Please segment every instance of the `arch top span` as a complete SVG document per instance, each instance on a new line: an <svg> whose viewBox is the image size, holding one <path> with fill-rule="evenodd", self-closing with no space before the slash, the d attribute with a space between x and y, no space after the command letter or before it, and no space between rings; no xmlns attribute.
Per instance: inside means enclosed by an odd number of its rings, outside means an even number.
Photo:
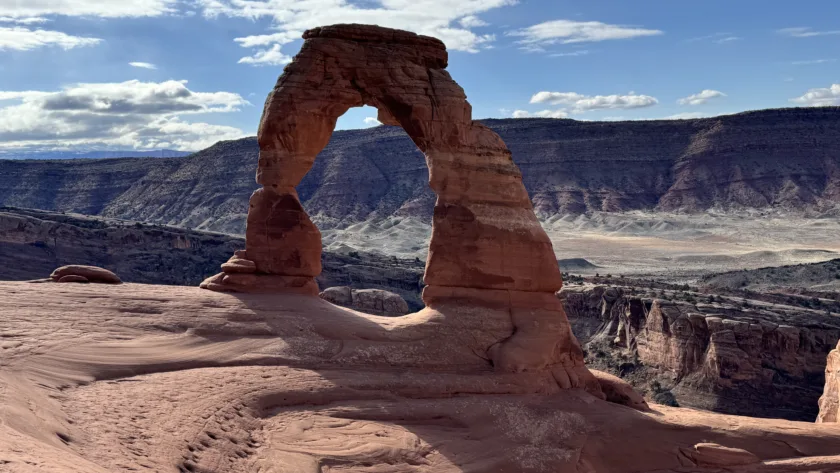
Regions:
<svg viewBox="0 0 840 473"><path fill-rule="evenodd" d="M321 235L301 205L295 189L329 140L339 117L352 107L367 105L377 108L382 123L401 126L427 158L430 185L437 196L425 276L424 302L431 309L468 305L503 311L514 331L505 342L488 349L494 364L507 370L552 365L561 356L582 366L582 356L555 293L563 285L551 242L536 217L520 173L502 139L490 129L472 120L472 109L463 90L446 71L448 56L444 44L437 39L403 31L367 25L332 25L305 31L303 48L287 66L267 98L258 131L260 152L256 180L262 187L252 195L247 219L246 248L222 266L223 272L201 284L207 289L243 292L295 292L317 296L315 278L321 271ZM584 368L578 378L589 379Z"/></svg>

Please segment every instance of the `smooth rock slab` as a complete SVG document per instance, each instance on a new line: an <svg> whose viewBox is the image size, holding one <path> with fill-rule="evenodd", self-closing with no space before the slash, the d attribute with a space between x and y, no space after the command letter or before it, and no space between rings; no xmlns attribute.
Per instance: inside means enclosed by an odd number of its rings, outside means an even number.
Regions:
<svg viewBox="0 0 840 473"><path fill-rule="evenodd" d="M123 281L115 274L107 269L93 266L75 265L63 266L54 270L50 277L54 280L58 281L67 276L77 276L85 278L91 283L114 284L119 284Z"/></svg>

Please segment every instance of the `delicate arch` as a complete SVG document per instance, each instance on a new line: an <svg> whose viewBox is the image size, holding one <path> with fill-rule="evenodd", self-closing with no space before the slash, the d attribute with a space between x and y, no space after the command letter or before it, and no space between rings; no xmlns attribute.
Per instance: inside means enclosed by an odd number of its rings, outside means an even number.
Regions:
<svg viewBox="0 0 840 473"><path fill-rule="evenodd" d="M502 139L488 128L472 120L471 108L461 87L446 73L447 51L440 40L402 31L363 25L337 25L307 30L301 51L285 69L266 102L258 133L260 154L256 180L262 187L251 196L246 232L246 247L222 266L223 272L201 283L206 289L241 292L294 292L317 296L316 276L321 272L321 235L300 204L295 188L328 142L338 118L351 107L369 105L377 108L382 123L402 126L427 159L431 187L437 194L423 295L427 308L415 320L446 320L447 328L458 331L478 330L494 334L481 347L496 368L505 371L546 370L561 387L582 387L601 396L600 386L583 364L583 356L555 293L563 284L550 241L536 218L519 171ZM477 317L485 327L467 327Z"/></svg>
<svg viewBox="0 0 840 473"><path fill-rule="evenodd" d="M301 51L285 69L266 102L258 133L260 152L256 181L264 187L251 197L246 236L247 249L240 261L230 261L224 271L233 276L209 286L216 289L268 291L292 288L315 294L314 277L320 273L321 235L300 204L295 189L328 141L338 118L350 108L365 105L377 107L382 123L402 126L426 157L432 189L438 194L425 279L428 286L551 292L561 288L560 275L550 242L536 218L520 175L505 144L493 131L471 120L471 108L461 87L446 73L447 51L440 40L401 31L361 25L338 25L307 30Z"/></svg>

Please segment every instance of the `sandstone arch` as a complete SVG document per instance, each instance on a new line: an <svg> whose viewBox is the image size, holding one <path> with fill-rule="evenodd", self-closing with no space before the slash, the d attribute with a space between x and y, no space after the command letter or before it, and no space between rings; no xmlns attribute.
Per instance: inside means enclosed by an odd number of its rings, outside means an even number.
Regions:
<svg viewBox="0 0 840 473"><path fill-rule="evenodd" d="M555 369L555 377L562 387L585 386L598 393L597 382L583 365L581 350L571 331L561 305L554 294L563 284L550 241L536 218L519 171L501 137L471 118L471 108L461 87L446 72L448 58L444 44L437 39L397 30L365 25L335 25L307 30L301 51L285 69L266 102L258 133L260 154L256 180L263 186L252 195L247 223L246 248L222 267L224 272L205 281L201 286L213 290L245 292L296 292L317 295L316 277L321 271L321 241L319 231L302 208L295 189L329 139L338 118L350 108L365 105L377 107L382 123L402 126L426 157L430 175L430 185L437 195L423 296L426 306L454 319L463 308L503 310L515 329L486 350L495 367L505 370Z"/></svg>

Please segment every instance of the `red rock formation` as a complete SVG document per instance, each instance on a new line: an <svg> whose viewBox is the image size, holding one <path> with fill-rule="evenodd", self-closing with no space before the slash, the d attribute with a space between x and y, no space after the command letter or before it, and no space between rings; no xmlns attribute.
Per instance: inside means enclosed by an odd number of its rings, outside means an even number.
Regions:
<svg viewBox="0 0 840 473"><path fill-rule="evenodd" d="M108 284L120 284L122 281L117 275L110 271L100 267L80 265L69 265L58 268L52 273L50 277L53 281L60 282L86 282Z"/></svg>
<svg viewBox="0 0 840 473"><path fill-rule="evenodd" d="M838 342L837 349L833 350L829 355L825 373L826 377L825 391L819 402L820 410L817 420L818 423L840 422L840 342Z"/></svg>
<svg viewBox="0 0 840 473"><path fill-rule="evenodd" d="M262 187L251 196L246 235L246 251L227 263L222 273L202 283L202 287L215 290L243 292L281 292L290 290L317 296L315 278L320 272L321 241L319 232L302 207L295 189L329 140L338 118L352 107L367 105L377 108L382 123L402 126L426 157L430 175L429 184L437 195L423 297L426 306L452 317L466 307L509 313L513 332L487 351L496 369L507 371L551 369L561 387L585 387L600 395L598 384L582 363L583 355L554 292L563 285L551 242L537 220L517 166L503 140L490 129L472 120L471 108L461 87L446 72L448 57L442 41L402 31L363 25L336 25L307 30L301 51L284 71L267 100L258 132L260 151L256 180Z"/></svg>

